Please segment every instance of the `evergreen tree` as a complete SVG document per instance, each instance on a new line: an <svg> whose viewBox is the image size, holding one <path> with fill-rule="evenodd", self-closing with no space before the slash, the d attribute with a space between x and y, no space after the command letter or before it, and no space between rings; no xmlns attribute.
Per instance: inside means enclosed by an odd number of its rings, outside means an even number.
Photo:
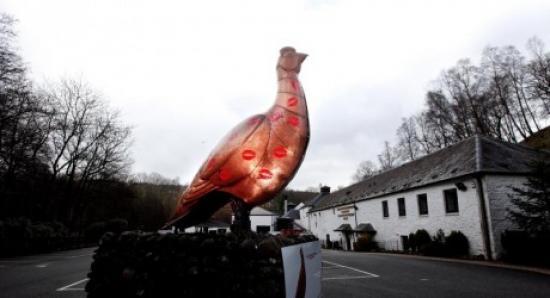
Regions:
<svg viewBox="0 0 550 298"><path fill-rule="evenodd" d="M533 164L533 173L528 179L523 188L512 187L514 194L511 201L516 208L510 210L511 219L522 229L533 235L537 235L550 234L550 161L539 160Z"/></svg>

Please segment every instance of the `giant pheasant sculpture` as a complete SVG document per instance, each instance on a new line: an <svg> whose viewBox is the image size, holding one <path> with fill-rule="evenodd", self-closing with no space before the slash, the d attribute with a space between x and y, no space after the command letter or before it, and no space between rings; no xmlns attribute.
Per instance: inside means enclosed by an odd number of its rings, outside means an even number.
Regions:
<svg viewBox="0 0 550 298"><path fill-rule="evenodd" d="M277 66L278 87L275 102L267 112L250 117L236 126L213 150L196 175L189 186L179 198L174 214L165 226L174 225L183 228L195 225L206 220L216 211L231 201L235 217L235 224L245 230L250 230L249 212L251 208L266 202L271 199L290 182L303 160L309 140L309 123L306 99L298 76L301 66L307 55L297 52L293 47L285 47L280 50Z"/></svg>

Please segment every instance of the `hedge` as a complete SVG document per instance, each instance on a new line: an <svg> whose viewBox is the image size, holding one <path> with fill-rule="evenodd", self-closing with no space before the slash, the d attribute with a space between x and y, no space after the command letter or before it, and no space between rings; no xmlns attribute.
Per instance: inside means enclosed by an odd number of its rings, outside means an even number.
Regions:
<svg viewBox="0 0 550 298"><path fill-rule="evenodd" d="M317 240L314 236L302 236L294 238L285 238L280 236L252 234L238 236L234 234L169 234L147 233L133 231L120 234L106 233L100 241L100 245L95 253L86 289L89 298L102 297L260 297L284 297L284 278L280 247Z"/></svg>
<svg viewBox="0 0 550 298"><path fill-rule="evenodd" d="M33 222L29 219L25 217L20 217L16 218L7 218L0 221L0 256L11 256L46 252L63 249L68 249L81 247L83 243L82 238L70 234L68 230L62 223L56 222Z"/></svg>

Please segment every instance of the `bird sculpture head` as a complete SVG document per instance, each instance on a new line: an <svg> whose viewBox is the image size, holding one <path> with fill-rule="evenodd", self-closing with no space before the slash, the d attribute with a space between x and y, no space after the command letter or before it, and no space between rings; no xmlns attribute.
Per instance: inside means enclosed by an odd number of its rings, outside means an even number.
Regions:
<svg viewBox="0 0 550 298"><path fill-rule="evenodd" d="M300 71L302 62L307 58L307 54L295 52L297 51L291 47L283 47L280 51L280 56L278 60L277 67L278 72L281 70L287 72L295 72L297 75Z"/></svg>

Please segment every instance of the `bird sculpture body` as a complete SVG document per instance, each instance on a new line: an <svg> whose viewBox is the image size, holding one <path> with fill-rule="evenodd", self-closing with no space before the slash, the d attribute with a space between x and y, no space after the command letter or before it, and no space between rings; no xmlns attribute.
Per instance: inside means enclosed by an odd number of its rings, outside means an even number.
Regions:
<svg viewBox="0 0 550 298"><path fill-rule="evenodd" d="M250 229L249 213L251 208L264 203L271 199L290 182L304 158L310 135L308 113L305 95L298 77L302 63L308 55L296 52L294 48L285 47L280 50L277 66L278 87L275 102L265 113L252 116L237 125L213 150L188 187L179 198L174 214L167 224L185 228L207 220L215 212L230 201L235 215L235 224L244 229Z"/></svg>

